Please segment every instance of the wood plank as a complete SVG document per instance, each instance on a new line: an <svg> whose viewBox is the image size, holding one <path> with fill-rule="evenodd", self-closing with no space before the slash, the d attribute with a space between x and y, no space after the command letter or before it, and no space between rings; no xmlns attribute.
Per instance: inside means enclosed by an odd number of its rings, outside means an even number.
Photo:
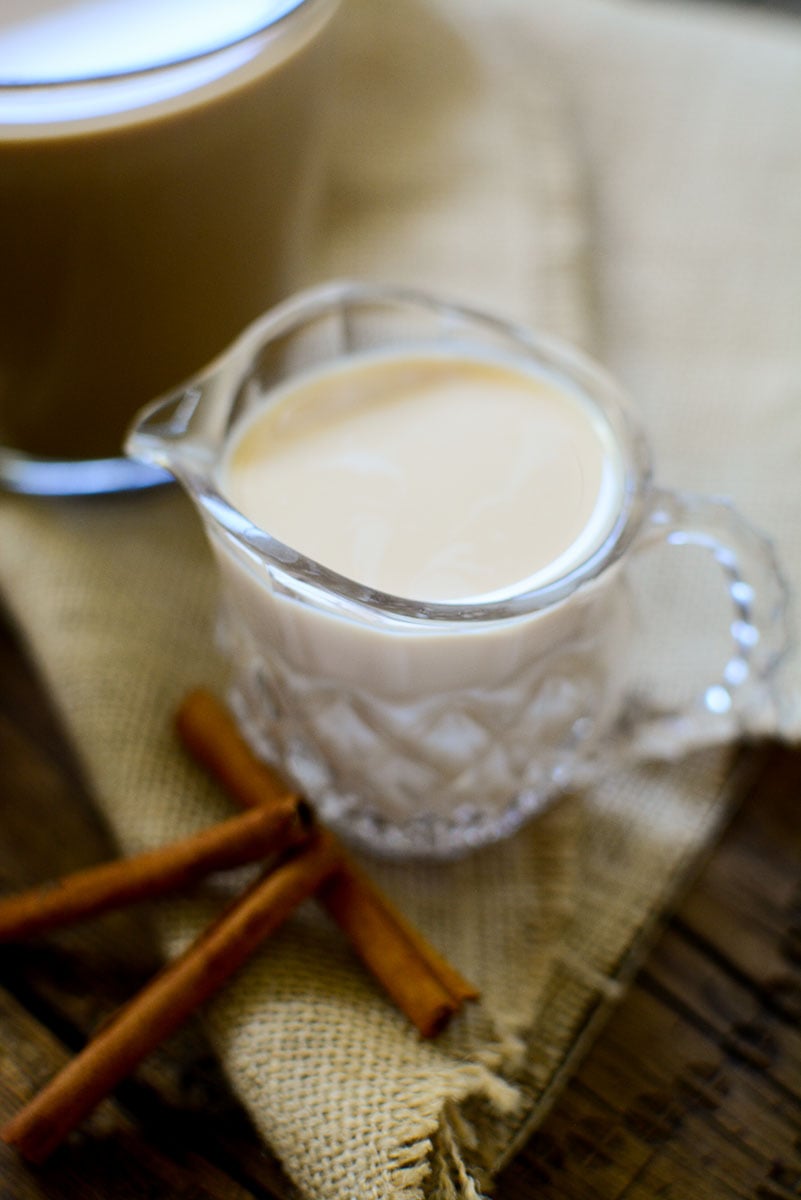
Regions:
<svg viewBox="0 0 801 1200"><path fill-rule="evenodd" d="M786 1003L801 983L799 964L783 950L796 917L795 898L801 873L801 806L792 799L801 764L800 752L771 746L762 754L763 769L747 788L742 807L670 925L547 1120L499 1180L496 1200L623 1200L736 1200L787 1200L801 1193L801 1037L793 1008ZM754 934L744 950L738 937L742 922L750 920ZM778 998L774 986L778 970L782 985Z"/></svg>
<svg viewBox="0 0 801 1200"><path fill-rule="evenodd" d="M10 1148L0 1143L0 1196L5 1200L75 1200L76 1196L136 1200L146 1196L194 1198L198 1200L255 1200L256 1195L195 1155L183 1161L179 1156L164 1152L141 1138L131 1120L113 1100L103 1102L81 1132L74 1134L44 1167L30 1168ZM66 1059L66 1053L56 1039L11 998L0 989L0 1025L4 1033L0 1063L0 1110L3 1120L25 1102Z"/></svg>
<svg viewBox="0 0 801 1200"><path fill-rule="evenodd" d="M523 1200L536 1182L538 1197L605 1200L631 1194L682 1198L702 1195L758 1197L759 1189L771 1185L779 1164L785 1173L801 1173L799 1107L659 1000L635 988L613 1019L546 1122L504 1174L495 1193L499 1200ZM654 1190L640 1192L645 1178Z"/></svg>
<svg viewBox="0 0 801 1200"><path fill-rule="evenodd" d="M686 938L694 941L699 953L724 961L728 970L744 984L757 989L767 1004L796 1024L801 1023L801 824L797 818L801 808L801 754L795 749L778 747L733 821L731 836L725 839L680 912L680 926Z"/></svg>
<svg viewBox="0 0 801 1200"><path fill-rule="evenodd" d="M801 1032L782 1010L764 1002L758 986L751 986L698 948L696 943L671 929L660 942L659 951L643 974L640 986L697 1026L727 1054L758 1074L760 1078L797 1100L801 1110Z"/></svg>

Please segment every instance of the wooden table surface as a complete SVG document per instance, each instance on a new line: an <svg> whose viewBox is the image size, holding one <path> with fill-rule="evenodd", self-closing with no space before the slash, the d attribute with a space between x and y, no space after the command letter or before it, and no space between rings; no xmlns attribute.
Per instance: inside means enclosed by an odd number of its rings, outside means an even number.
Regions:
<svg viewBox="0 0 801 1200"><path fill-rule="evenodd" d="M801 1195L801 754L765 744L741 755L737 814L624 998L611 1016L543 1125L497 1182L497 1200L657 1200L786 1200ZM0 1146L0 1200L84 1200L105 1199L284 1200L295 1195L224 1082L196 1020L147 1061L42 1168L27 1167L8 1147ZM158 959L142 910L107 917L28 944L3 947L0 962L0 1119L3 1123L41 1086L112 1010L145 981ZM0 891L12 891L110 856L111 847L90 805L38 682L8 626L0 623Z"/></svg>

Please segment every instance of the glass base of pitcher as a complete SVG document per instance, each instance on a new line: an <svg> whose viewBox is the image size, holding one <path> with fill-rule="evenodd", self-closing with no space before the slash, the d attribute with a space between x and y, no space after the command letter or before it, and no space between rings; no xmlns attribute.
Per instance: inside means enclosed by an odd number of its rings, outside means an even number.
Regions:
<svg viewBox="0 0 801 1200"><path fill-rule="evenodd" d="M41 459L21 452L0 447L0 490L28 495L58 497L74 497L137 491L174 482L173 476L166 471L123 457L75 460Z"/></svg>
<svg viewBox="0 0 801 1200"><path fill-rule="evenodd" d="M317 801L315 807L325 825L355 848L383 858L410 860L455 860L480 849L505 840L519 831L527 822L552 804L560 793L556 790L542 793L530 791L520 793L501 811L490 813L468 808L445 817L427 815L414 818L402 824L389 821L381 814L361 805L355 808L350 797L332 792L323 793Z"/></svg>
<svg viewBox="0 0 801 1200"><path fill-rule="evenodd" d="M539 785L522 789L505 802L490 809L464 803L446 814L426 813L403 819L393 819L373 805L368 798L339 789L328 768L305 742L298 738L287 739L280 746L270 737L271 723L262 712L253 713L247 690L240 682L229 687L228 699L242 734L256 755L279 771L289 786L310 802L321 822L354 848L378 857L402 860L444 860L461 858L481 848L507 839L573 787L576 777L562 777L558 770L544 771Z"/></svg>

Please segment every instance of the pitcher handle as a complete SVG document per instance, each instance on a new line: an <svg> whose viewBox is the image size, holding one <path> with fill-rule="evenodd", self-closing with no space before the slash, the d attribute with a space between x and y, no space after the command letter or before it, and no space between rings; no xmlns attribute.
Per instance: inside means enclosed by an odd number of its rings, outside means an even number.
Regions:
<svg viewBox="0 0 801 1200"><path fill-rule="evenodd" d="M697 546L709 551L720 568L731 604L729 629L733 643L732 653L718 678L704 683L686 706L667 711L654 711L633 698L627 706L622 729L635 758L674 758L695 748L742 736L772 733L780 723L781 702L775 683L776 672L790 645L788 589L772 542L743 519L727 500L655 488L649 512L634 548L635 552L654 546L672 547Z"/></svg>

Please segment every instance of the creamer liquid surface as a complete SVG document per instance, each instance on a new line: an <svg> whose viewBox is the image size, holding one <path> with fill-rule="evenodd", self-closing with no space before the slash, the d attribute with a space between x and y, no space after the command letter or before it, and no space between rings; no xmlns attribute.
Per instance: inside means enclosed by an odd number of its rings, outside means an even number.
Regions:
<svg viewBox="0 0 801 1200"><path fill-rule="evenodd" d="M328 568L373 588L421 601L491 600L560 578L589 557L603 543L620 508L623 476L619 451L605 418L580 394L527 367L469 355L423 351L359 356L283 387L245 417L234 430L221 468L220 486L232 503L260 528Z"/></svg>

